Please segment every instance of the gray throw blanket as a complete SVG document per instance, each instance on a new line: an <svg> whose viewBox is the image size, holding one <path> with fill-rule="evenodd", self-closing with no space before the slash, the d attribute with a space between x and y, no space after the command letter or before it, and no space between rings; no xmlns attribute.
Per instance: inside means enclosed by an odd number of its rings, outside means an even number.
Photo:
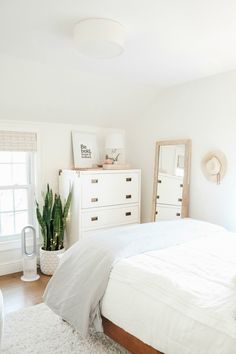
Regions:
<svg viewBox="0 0 236 354"><path fill-rule="evenodd" d="M44 301L52 310L76 328L83 336L87 335L90 324L93 324L98 331L102 331L102 326L100 310L100 302L105 292L109 279L109 275L115 263L122 259L145 252L153 250L161 249L183 243L205 235L212 229L213 225L188 219L182 220L135 225L120 229L116 229L99 232L94 236L88 237L79 241L70 248L63 256L60 265L52 278L48 284L44 294Z"/></svg>

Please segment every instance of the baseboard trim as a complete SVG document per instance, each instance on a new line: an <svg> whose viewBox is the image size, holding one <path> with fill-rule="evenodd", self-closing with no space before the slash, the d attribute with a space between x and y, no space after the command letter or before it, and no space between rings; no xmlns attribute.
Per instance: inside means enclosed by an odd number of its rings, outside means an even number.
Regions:
<svg viewBox="0 0 236 354"><path fill-rule="evenodd" d="M19 272L23 270L22 263L22 259L11 262L1 263L0 264L0 276L14 273Z"/></svg>

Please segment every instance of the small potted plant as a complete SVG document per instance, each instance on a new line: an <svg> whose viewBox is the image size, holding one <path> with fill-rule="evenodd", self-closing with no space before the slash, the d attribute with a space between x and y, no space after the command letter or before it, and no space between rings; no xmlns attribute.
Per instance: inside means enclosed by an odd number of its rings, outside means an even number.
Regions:
<svg viewBox="0 0 236 354"><path fill-rule="evenodd" d="M47 275L52 275L56 269L59 263L59 259L58 255L62 254L65 250L64 245L64 234L70 206L71 203L72 193L70 192L63 208L60 196L56 194L53 196L52 188L51 190L48 184L46 194L44 198L44 204L41 212L39 204L36 200L36 213L38 222L40 226L42 238L43 238L43 244L40 250L40 268L42 272Z"/></svg>

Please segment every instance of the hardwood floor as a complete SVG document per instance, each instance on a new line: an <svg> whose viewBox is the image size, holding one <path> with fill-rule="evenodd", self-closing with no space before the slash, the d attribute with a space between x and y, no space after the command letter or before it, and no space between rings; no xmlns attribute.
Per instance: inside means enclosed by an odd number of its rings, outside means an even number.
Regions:
<svg viewBox="0 0 236 354"><path fill-rule="evenodd" d="M51 276L45 276L47 275L40 274L40 279L36 281L32 282L25 282L21 281L20 276L21 278L22 273L15 273L8 275L0 276L0 288L3 294L4 308L5 314L24 308L30 306L37 304L42 302L42 296L45 288Z"/></svg>

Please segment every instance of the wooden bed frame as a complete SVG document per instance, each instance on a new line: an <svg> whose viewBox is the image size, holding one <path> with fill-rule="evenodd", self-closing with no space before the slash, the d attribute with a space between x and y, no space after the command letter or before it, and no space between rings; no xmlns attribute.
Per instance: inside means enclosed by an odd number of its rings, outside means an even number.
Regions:
<svg viewBox="0 0 236 354"><path fill-rule="evenodd" d="M161 352L146 344L137 338L116 325L106 318L102 317L103 328L106 335L125 348L133 354L163 354Z"/></svg>

